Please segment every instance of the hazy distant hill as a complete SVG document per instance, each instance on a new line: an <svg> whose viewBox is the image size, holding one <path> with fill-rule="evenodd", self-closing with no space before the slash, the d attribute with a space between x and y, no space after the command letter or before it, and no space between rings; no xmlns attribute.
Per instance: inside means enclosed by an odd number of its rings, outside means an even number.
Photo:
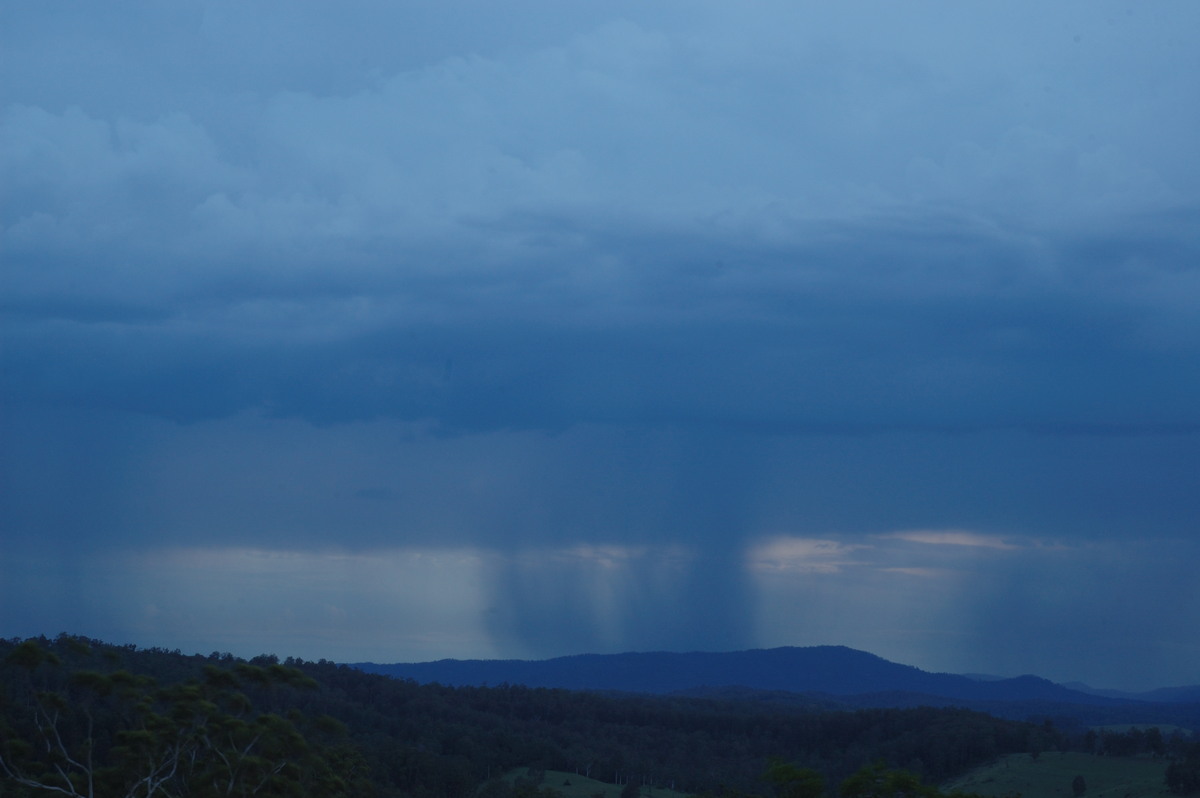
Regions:
<svg viewBox="0 0 1200 798"><path fill-rule="evenodd" d="M1187 702L1192 703L1200 703L1200 685L1179 687L1161 688L1134 695L1140 700L1171 703Z"/></svg>
<svg viewBox="0 0 1200 798"><path fill-rule="evenodd" d="M1142 692L1130 692L1115 690L1093 688L1083 683L1073 682L1063 685L1069 689L1093 695L1141 701L1161 703L1200 703L1200 685L1163 688Z"/></svg>
<svg viewBox="0 0 1200 798"><path fill-rule="evenodd" d="M1057 684L1035 676L1004 678L932 673L910 666L894 663L869 653L837 645L719 653L637 653L571 656L537 661L513 660L443 660L435 662L390 664L360 663L353 666L367 672L451 686L517 685L631 693L674 694L816 709L960 707L1014 720L1041 718L1076 727L1122 724L1165 724L1200 730L1200 688L1168 688L1140 694L1102 692Z"/></svg>
<svg viewBox="0 0 1200 798"><path fill-rule="evenodd" d="M582 655L535 661L515 660L444 660L426 663L392 664L359 663L354 666L369 672L448 685L522 684L528 686L652 693L672 693L706 687L738 686L760 690L851 696L866 694L913 694L965 701L1037 701L1070 704L1105 705L1126 703L1121 699L1075 691L1035 676L983 681L959 675L927 672L911 666L894 663L869 653L839 646L793 647L721 653L631 653L611 655Z"/></svg>

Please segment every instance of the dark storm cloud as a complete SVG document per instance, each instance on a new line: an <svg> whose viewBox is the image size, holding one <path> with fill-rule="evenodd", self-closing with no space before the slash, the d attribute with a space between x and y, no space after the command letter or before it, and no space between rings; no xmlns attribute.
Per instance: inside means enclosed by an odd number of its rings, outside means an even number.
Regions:
<svg viewBox="0 0 1200 798"><path fill-rule="evenodd" d="M432 421L449 431L515 428L557 429L586 422L712 424L768 430L1009 427L1069 431L1185 430L1195 428L1200 336L1184 296L1196 280L1195 214L1185 214L1174 227L1137 236L1136 257L1122 254L1109 233L1093 244L1083 236L1007 234L956 219L867 221L781 242L695 232L601 229L557 218L517 263L457 251L428 252L403 274L367 274L361 286L342 274L235 279L138 306L114 305L118 298L7 301L13 329L5 355L10 401L68 402L82 394L106 406L181 420L216 417L253 409L325 424L382 417Z"/></svg>

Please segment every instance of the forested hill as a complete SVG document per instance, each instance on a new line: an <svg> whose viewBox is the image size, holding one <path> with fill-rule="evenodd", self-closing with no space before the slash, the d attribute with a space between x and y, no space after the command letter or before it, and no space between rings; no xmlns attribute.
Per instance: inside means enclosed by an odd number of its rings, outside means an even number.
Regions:
<svg viewBox="0 0 1200 798"><path fill-rule="evenodd" d="M1069 744L1063 734L1048 724L1007 721L961 709L877 709L850 711L674 696L623 696L511 685L484 687L425 685L366 673L344 665L264 656L245 661L226 654L192 655L61 636L55 639L0 640L0 794L18 797L49 794L33 785L69 778L75 786L91 782L104 788L91 794L126 795L140 779L158 779L175 794L202 794L187 784L235 783L272 785L270 794L338 796L468 796L486 784L489 798L523 795L517 787L488 780L515 767L587 772L606 780L637 780L697 793L737 790L746 796L774 794L763 778L773 758L820 771L831 795L843 779L873 761L911 770L935 784L1004 753L1045 750Z"/></svg>
<svg viewBox="0 0 1200 798"><path fill-rule="evenodd" d="M911 666L894 663L869 653L837 645L801 648L791 647L723 653L636 653L570 656L545 660L443 660L429 663L393 664L358 663L353 666L372 673L454 686L517 684L525 686L722 698L784 706L834 709L893 708L932 706L965 708L1015 720L1046 716L1077 727L1112 724L1153 724L1200 728L1200 705L1190 687L1156 691L1140 697L1129 694L1117 696L1071 689L1032 675L1006 679L979 679L960 675L927 672Z"/></svg>
<svg viewBox="0 0 1200 798"><path fill-rule="evenodd" d="M737 686L756 689L842 696L885 693L904 693L971 701L1048 701L1088 705L1120 705L1122 700L1075 691L1034 676L983 681L959 675L927 672L911 666L894 663L866 652L838 646L780 648L718 653L631 653L611 655L582 655L535 661L511 660L444 660L426 663L394 664L358 663L354 666L369 672L451 685L520 684L531 686L655 693L671 693L703 687Z"/></svg>

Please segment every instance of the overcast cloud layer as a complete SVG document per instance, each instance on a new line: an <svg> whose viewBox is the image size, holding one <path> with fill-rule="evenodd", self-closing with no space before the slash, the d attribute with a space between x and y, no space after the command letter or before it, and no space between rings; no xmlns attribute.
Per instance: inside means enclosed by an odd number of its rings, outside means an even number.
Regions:
<svg viewBox="0 0 1200 798"><path fill-rule="evenodd" d="M149 645L381 660L844 643L929 669L1037 674L1131 688L1200 682L1200 598L1191 564L1200 558L1200 57L1195 3L862 3L832 8L808 3L358 3L149 2L8 4L0 14L0 204L2 349L0 635L72 632Z"/></svg>

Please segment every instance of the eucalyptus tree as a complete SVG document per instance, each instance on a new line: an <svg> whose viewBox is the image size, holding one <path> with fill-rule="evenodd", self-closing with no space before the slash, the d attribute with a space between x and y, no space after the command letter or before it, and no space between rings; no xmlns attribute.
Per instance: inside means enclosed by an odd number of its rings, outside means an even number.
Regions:
<svg viewBox="0 0 1200 798"><path fill-rule="evenodd" d="M293 709L286 716L258 709L250 694L282 708L279 691L316 687L315 683L296 669L275 664L265 668L243 663L231 670L206 664L200 678L160 687L154 679L122 670L67 669L57 655L31 640L19 644L5 660L5 689L0 706L0 780L9 782L5 792L20 790L30 795L52 794L83 798L216 798L226 796L264 796L345 795L345 786L301 731L307 720Z"/></svg>

